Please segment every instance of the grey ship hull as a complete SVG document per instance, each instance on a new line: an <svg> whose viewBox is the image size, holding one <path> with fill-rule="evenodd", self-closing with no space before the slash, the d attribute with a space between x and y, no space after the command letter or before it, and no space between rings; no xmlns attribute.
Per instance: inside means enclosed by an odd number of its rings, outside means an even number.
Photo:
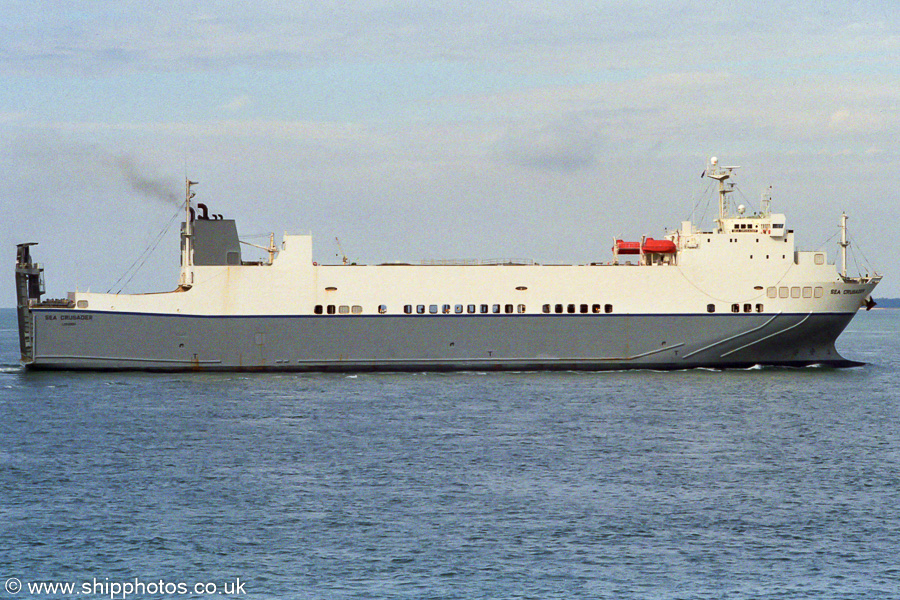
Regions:
<svg viewBox="0 0 900 600"><path fill-rule="evenodd" d="M489 315L391 316L387 315L311 316L193 316L34 308L34 358L25 364L34 369L146 370L161 371L222 370L310 371L561 370L676 369L703 367L734 368L761 365L800 366L814 364L843 367L861 364L843 359L833 344L854 313L625 315Z"/></svg>

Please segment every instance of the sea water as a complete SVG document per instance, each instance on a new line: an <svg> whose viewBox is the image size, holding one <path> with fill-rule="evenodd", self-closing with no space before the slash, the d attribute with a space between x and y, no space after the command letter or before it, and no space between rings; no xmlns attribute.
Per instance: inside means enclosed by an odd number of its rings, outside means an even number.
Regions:
<svg viewBox="0 0 900 600"><path fill-rule="evenodd" d="M676 372L385 374L250 374L30 373L19 368L14 311L0 311L0 587L2 598L430 598L803 599L900 598L900 310L860 313L838 342L842 355L869 364L848 370L822 368ZM50 584L71 584L70 591L48 592Z"/></svg>

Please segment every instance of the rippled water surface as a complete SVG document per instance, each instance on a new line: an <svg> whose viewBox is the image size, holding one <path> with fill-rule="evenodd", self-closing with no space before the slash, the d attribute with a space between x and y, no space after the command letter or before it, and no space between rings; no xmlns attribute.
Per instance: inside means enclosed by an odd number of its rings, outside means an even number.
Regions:
<svg viewBox="0 0 900 600"><path fill-rule="evenodd" d="M240 598L729 598L900 598L900 376L900 311L881 310L858 315L838 343L845 357L870 363L858 369L758 369L731 371L581 373L286 375L155 375L135 373L25 373L18 367L14 312L0 310L0 582L135 582L245 582ZM147 593L128 597L210 597ZM84 597L111 597L100 586Z"/></svg>

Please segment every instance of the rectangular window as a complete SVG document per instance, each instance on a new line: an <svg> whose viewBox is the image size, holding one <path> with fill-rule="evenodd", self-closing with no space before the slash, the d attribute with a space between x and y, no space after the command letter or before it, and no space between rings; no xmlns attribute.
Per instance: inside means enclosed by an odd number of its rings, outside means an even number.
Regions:
<svg viewBox="0 0 900 600"><path fill-rule="evenodd" d="M524 304L518 304L517 309L518 313L520 313L521 314L526 312L526 305Z"/></svg>
<svg viewBox="0 0 900 600"><path fill-rule="evenodd" d="M549 313L551 312L550 308L550 304L544 304L542 307L542 313Z"/></svg>
<svg viewBox="0 0 900 600"><path fill-rule="evenodd" d="M776 298L778 294L777 288L773 286L769 286L767 290L766 294L768 298Z"/></svg>
<svg viewBox="0 0 900 600"><path fill-rule="evenodd" d="M601 305L599 304L593 304L592 307L592 312L595 314L597 314L601 312Z"/></svg>
<svg viewBox="0 0 900 600"><path fill-rule="evenodd" d="M379 314L384 314L387 312L387 308L386 305L382 304L380 306L379 304L378 310Z"/></svg>
<svg viewBox="0 0 900 600"><path fill-rule="evenodd" d="M362 312L362 307L359 305L353 305L351 309L352 314L361 314Z"/></svg>
<svg viewBox="0 0 900 600"><path fill-rule="evenodd" d="M321 305L315 305L314 308L314 314L320 315L323 314L323 306Z"/></svg>
<svg viewBox="0 0 900 600"><path fill-rule="evenodd" d="M805 298L811 298L812 296L813 290L812 292L812 287L803 287L802 292L802 297Z"/></svg>
<svg viewBox="0 0 900 600"><path fill-rule="evenodd" d="M792 287L791 290L791 297L794 298L799 298L801 294L801 290L800 287Z"/></svg>
<svg viewBox="0 0 900 600"><path fill-rule="evenodd" d="M451 310L451 306L448 304L444 304L442 307L442 313L445 314L450 314Z"/></svg>
<svg viewBox="0 0 900 600"><path fill-rule="evenodd" d="M752 312L752 305L750 304L744 304L743 308L745 313L749 313Z"/></svg>
<svg viewBox="0 0 900 600"><path fill-rule="evenodd" d="M403 310L404 314L412 314L413 311L412 306L413 305L404 305L404 306Z"/></svg>
<svg viewBox="0 0 900 600"><path fill-rule="evenodd" d="M814 290L814 297L817 298L822 298L824 292L822 287L821 287L816 286Z"/></svg>
<svg viewBox="0 0 900 600"><path fill-rule="evenodd" d="M456 314L460 314L463 313L464 309L463 305L461 304L457 304L456 306L455 304L454 310Z"/></svg>
<svg viewBox="0 0 900 600"><path fill-rule="evenodd" d="M349 314L350 312L350 307L346 305L340 305L338 310L339 314Z"/></svg>
<svg viewBox="0 0 900 600"><path fill-rule="evenodd" d="M814 257L814 264L819 265L823 265L825 261L825 257L824 254L820 254L816 253Z"/></svg>
<svg viewBox="0 0 900 600"><path fill-rule="evenodd" d="M559 314L563 313L563 305L561 304L556 304L554 308L555 309L555 313Z"/></svg>
<svg viewBox="0 0 900 600"><path fill-rule="evenodd" d="M419 314L425 314L425 306L423 305L417 305L416 308L416 313Z"/></svg>
<svg viewBox="0 0 900 600"><path fill-rule="evenodd" d="M482 304L480 307L480 312L484 314L488 313L489 311L489 306L486 304Z"/></svg>
<svg viewBox="0 0 900 600"><path fill-rule="evenodd" d="M574 304L568 304L567 308L567 312L571 314L576 312Z"/></svg>
<svg viewBox="0 0 900 600"><path fill-rule="evenodd" d="M781 286L780 288L779 286L779 298L787 298L789 295L789 288L785 286Z"/></svg>
<svg viewBox="0 0 900 600"><path fill-rule="evenodd" d="M501 305L499 304L494 304L492 307L492 312L496 314L499 314L501 311Z"/></svg>
<svg viewBox="0 0 900 600"><path fill-rule="evenodd" d="M715 304L708 304L707 307L707 312L710 313L714 313L715 311Z"/></svg>
<svg viewBox="0 0 900 600"><path fill-rule="evenodd" d="M732 304L731 307L731 312L734 313L739 313L740 311L740 305L738 304Z"/></svg>
<svg viewBox="0 0 900 600"><path fill-rule="evenodd" d="M327 305L326 310L327 314L332 315L336 313L335 305Z"/></svg>
<svg viewBox="0 0 900 600"><path fill-rule="evenodd" d="M431 305L429 305L429 313L432 314L437 314L438 312L438 306L433 304Z"/></svg>
<svg viewBox="0 0 900 600"><path fill-rule="evenodd" d="M474 314L476 311L476 305L472 304L469 304L467 307L467 312L470 314Z"/></svg>
<svg viewBox="0 0 900 600"><path fill-rule="evenodd" d="M580 312L583 313L588 313L588 304L581 304L580 307Z"/></svg>
<svg viewBox="0 0 900 600"><path fill-rule="evenodd" d="M506 304L504 308L505 313L510 314L514 313L514 306L511 304Z"/></svg>
<svg viewBox="0 0 900 600"><path fill-rule="evenodd" d="M607 313L612 313L613 311L613 305L611 304L605 304L604 307L604 312Z"/></svg>
<svg viewBox="0 0 900 600"><path fill-rule="evenodd" d="M763 308L763 304L759 303L757 304L756 305L756 311L757 313L761 313L764 311Z"/></svg>

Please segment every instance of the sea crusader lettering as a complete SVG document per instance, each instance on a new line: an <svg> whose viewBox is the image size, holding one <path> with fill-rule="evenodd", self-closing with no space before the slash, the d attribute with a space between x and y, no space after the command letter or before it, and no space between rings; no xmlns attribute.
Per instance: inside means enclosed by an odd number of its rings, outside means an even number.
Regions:
<svg viewBox="0 0 900 600"><path fill-rule="evenodd" d="M93 319L93 315L71 314L73 315L45 315L44 320L47 321L53 321L57 320L64 321L90 321Z"/></svg>

